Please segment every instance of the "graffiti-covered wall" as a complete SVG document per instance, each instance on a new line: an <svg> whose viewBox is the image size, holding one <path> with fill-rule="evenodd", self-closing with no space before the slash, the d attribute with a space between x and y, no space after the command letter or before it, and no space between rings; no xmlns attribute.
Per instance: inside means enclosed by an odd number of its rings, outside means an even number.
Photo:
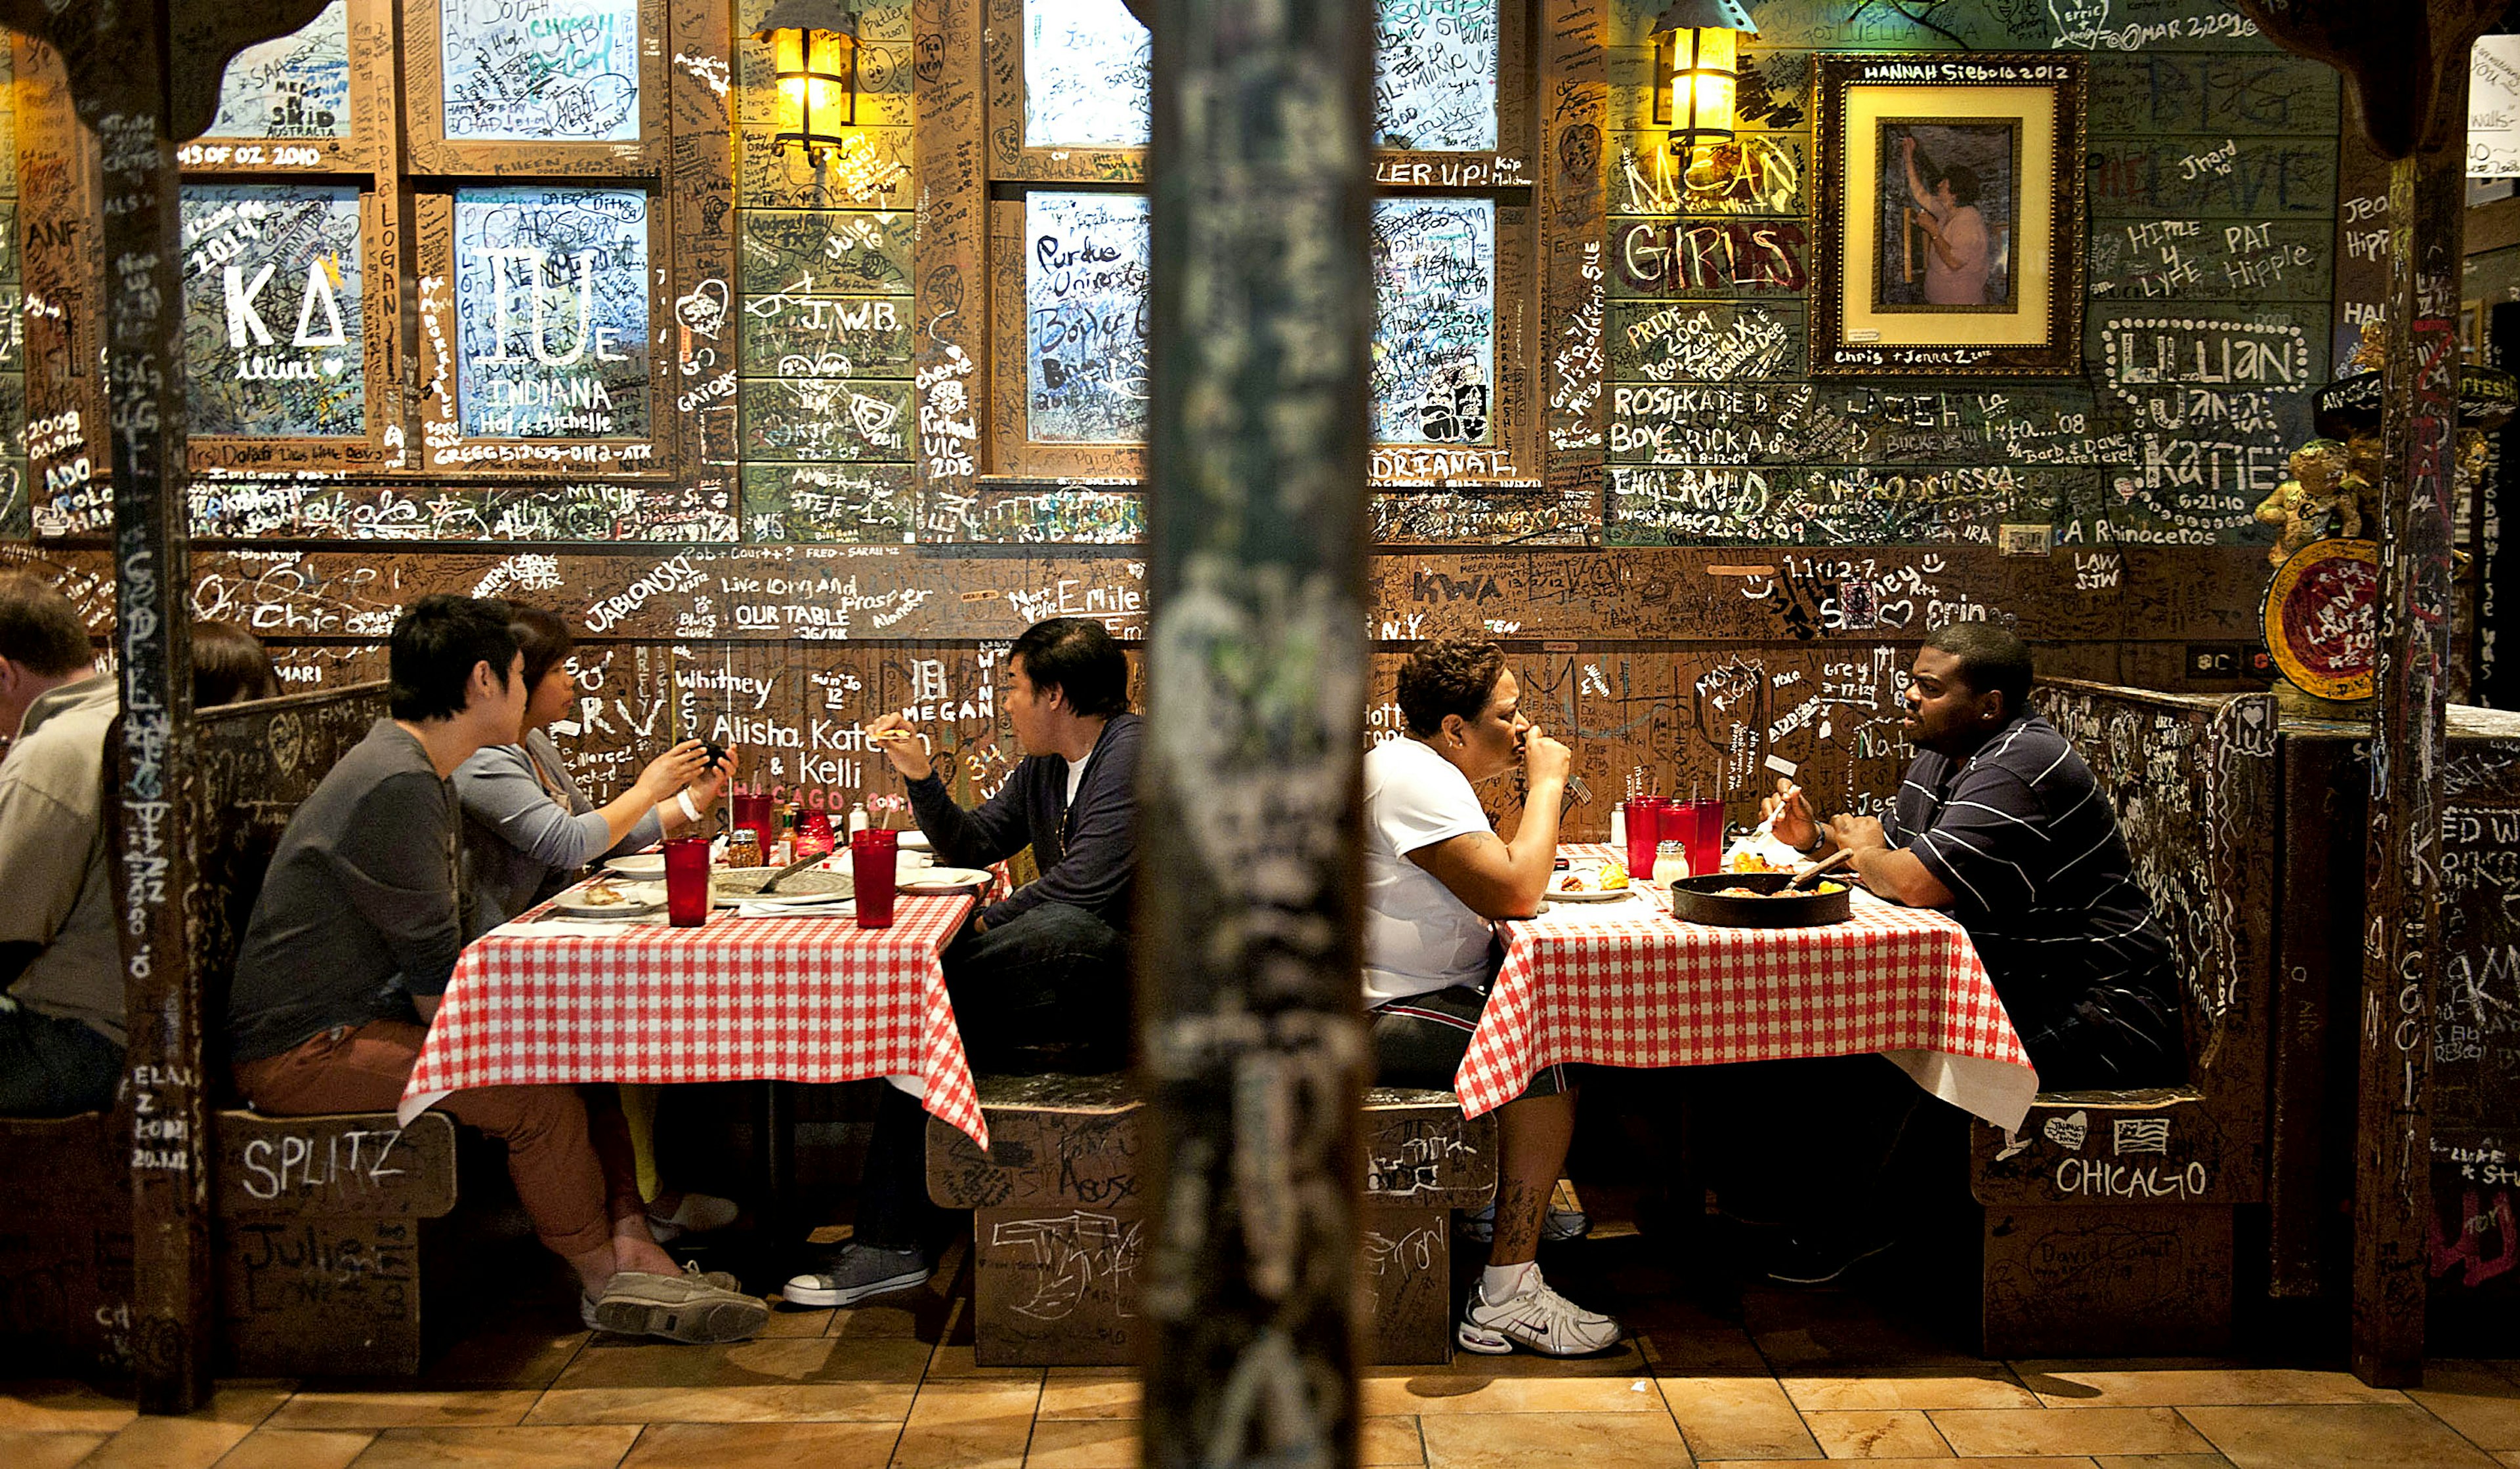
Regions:
<svg viewBox="0 0 2520 1469"><path fill-rule="evenodd" d="M1876 800L1904 761L1893 704L1913 642L1945 618L2012 617L2056 673L2211 690L2254 641L2267 533L2249 517L2309 429L2307 405L2378 290L2370 210L2330 71L2276 52L2214 0L1764 0L1744 55L1733 141L1673 151L1645 0L1385 0L1378 28L1373 635L1388 668L1411 641L1443 632L1496 637L1597 792L1717 789L1741 803L1787 765L1838 805ZM835 150L782 143L804 122L750 32L766 1L553 0L544 25L470 0L340 0L303 33L238 58L214 133L184 150L196 610L259 632L298 686L368 675L396 609L431 590L513 596L563 610L581 637L579 708L560 733L594 787L613 789L676 732L746 745L762 780L840 803L890 790L856 733L872 711L903 708L967 749L983 785L1014 755L996 698L1003 643L1045 614L1094 615L1132 637L1144 618L1146 35L1117 0L948 0L865 10ZM93 146L71 119L54 57L17 41L0 120L0 286L18 305L0 341L0 560L57 569L100 620L109 615ZM1937 347L1850 372L1819 343L1978 340L2055 306L2074 326L2038 376L1983 366L2029 359ZM2072 94L1935 91L1993 70L1995 52ZM1879 96L1832 91L1828 55L1875 62Z"/></svg>

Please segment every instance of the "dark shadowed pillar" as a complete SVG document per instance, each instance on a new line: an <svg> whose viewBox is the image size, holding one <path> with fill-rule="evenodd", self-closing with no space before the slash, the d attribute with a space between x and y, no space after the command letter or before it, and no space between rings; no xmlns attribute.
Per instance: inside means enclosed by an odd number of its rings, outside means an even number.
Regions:
<svg viewBox="0 0 2520 1469"><path fill-rule="evenodd" d="M1365 1065L1358 992L1368 403L1371 14L1369 0L1152 0L1153 62L1149 739L1144 756L1138 995L1143 1065L1152 1112L1152 1220L1142 1288L1150 1326L1144 1427L1148 1466L1341 1465L1355 1462L1354 1330L1356 1118Z"/></svg>
<svg viewBox="0 0 2520 1469"><path fill-rule="evenodd" d="M2421 1383L2427 1284L2427 1227L2431 1221L2431 1067L2440 955L2441 782L2450 676L2452 472L2457 420L2464 176L2462 144L2455 139L2394 162L2391 175L2391 283L2387 323L2383 443L2391 473L2382 491L2378 661L2366 863L2370 906L2363 936L2360 1096L2356 1181L2352 1365L2372 1385L2410 1386Z"/></svg>
<svg viewBox="0 0 2520 1469"><path fill-rule="evenodd" d="M155 7L97 1L91 30L57 30L74 81L77 110L100 149L108 401L111 414L118 667L123 730L112 877L120 886L129 1032L125 1095L117 1114L129 1131L134 1214L131 1346L143 1410L188 1411L207 1398L215 1342L210 1247L207 1078L203 1077L201 1001L186 925L195 873L191 845L181 826L182 782L192 778L181 331L184 309L174 141L162 93L167 41Z"/></svg>
<svg viewBox="0 0 2520 1469"><path fill-rule="evenodd" d="M316 0L0 0L0 24L48 40L62 53L79 116L98 146L116 591L115 651L122 714L112 878L119 888L129 1042L125 1088L115 1121L130 1144L134 1292L127 1334L143 1411L187 1412L207 1400L215 1342L210 1248L207 1079L202 1073L202 1013L189 922L199 905L192 847L181 819L186 782L192 779L182 273L176 141L207 129L227 60L244 45L295 31L325 7Z"/></svg>
<svg viewBox="0 0 2520 1469"><path fill-rule="evenodd" d="M2392 161L2383 424L2376 706L2371 735L2362 967L2359 1020L2359 1113L2356 1148L2352 1368L2373 1386L2414 1387L2422 1377L2431 1195L2431 1068L2441 940L2442 782L2450 670L2452 472L2458 413L2458 316L2463 259L2463 157L2469 50L2499 20L2507 0L2233 0L2279 46L2337 66L2354 85L2362 126L2374 152Z"/></svg>

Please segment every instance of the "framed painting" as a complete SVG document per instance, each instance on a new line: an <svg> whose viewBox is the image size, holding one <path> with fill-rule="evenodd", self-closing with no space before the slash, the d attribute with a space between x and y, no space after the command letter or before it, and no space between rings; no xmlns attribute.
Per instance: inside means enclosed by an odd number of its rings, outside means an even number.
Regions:
<svg viewBox="0 0 2520 1469"><path fill-rule="evenodd" d="M1818 66L1818 162L1809 341L1813 377L1942 376L2072 377L2082 374L2086 63L2077 55L1983 54L1960 56L1822 56Z"/></svg>

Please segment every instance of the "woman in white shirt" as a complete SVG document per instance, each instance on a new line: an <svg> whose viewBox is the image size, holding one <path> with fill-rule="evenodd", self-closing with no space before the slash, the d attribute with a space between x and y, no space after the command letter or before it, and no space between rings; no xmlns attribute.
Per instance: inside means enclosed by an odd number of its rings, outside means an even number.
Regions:
<svg viewBox="0 0 2520 1469"><path fill-rule="evenodd" d="M1365 991L1380 1084L1450 1091L1499 965L1492 921L1536 913L1554 866L1559 810L1572 760L1567 747L1530 726L1518 710L1519 687L1496 645L1444 640L1418 646L1398 675L1398 698L1408 733L1370 751L1365 759L1366 859ZM1549 1356L1585 1356L1616 1346L1621 1332L1614 1318L1576 1307L1547 1286L1535 1262L1545 1217L1571 1139L1576 1095L1559 1067L1540 1072L1520 1097L1500 1109L1500 1172L1490 1262L1466 1303L1455 1335L1463 1350L1507 1354L1518 1345ZM1511 843L1496 836L1472 787L1521 765L1527 776L1523 816Z"/></svg>

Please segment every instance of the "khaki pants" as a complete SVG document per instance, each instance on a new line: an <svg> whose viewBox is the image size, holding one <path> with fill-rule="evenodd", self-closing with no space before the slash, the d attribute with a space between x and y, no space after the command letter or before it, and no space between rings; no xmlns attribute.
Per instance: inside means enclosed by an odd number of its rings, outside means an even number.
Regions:
<svg viewBox="0 0 2520 1469"><path fill-rule="evenodd" d="M647 1215L636 1181L628 1130L610 1089L559 1086L502 1086L455 1091L437 1105L456 1120L506 1143L513 1183L544 1245L566 1258L581 1255L609 1242L612 1222ZM257 1111L281 1116L396 1109L426 1035L424 1027L402 1021L382 1020L323 1032L287 1052L237 1066L237 1085Z"/></svg>

